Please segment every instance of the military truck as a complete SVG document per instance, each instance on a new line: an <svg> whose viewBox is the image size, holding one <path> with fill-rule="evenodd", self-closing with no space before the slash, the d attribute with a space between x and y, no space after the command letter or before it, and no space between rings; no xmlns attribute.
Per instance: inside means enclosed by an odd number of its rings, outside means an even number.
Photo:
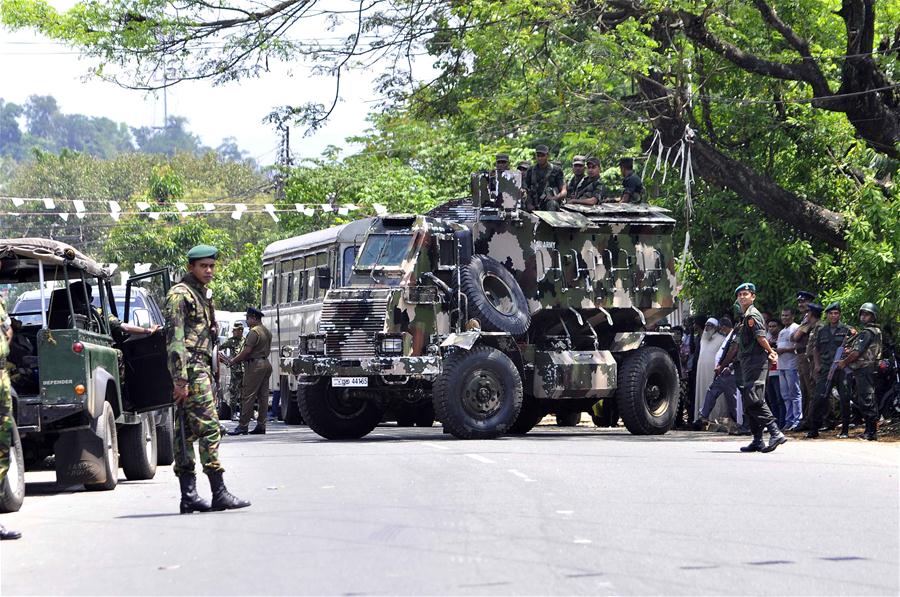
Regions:
<svg viewBox="0 0 900 597"><path fill-rule="evenodd" d="M166 366L165 339L162 334L133 336L117 344L109 327L109 314L118 316L109 270L65 243L44 238L0 239L0 284L14 285L13 291L38 289L37 311L15 313L26 323L17 330L9 358L12 380L14 413L22 443L17 465L33 466L53 454L58 483L65 485L83 484L87 490L108 490L116 488L120 464L127 479L153 479L157 464L157 437L153 412L167 409L172 403L172 385ZM123 299L127 313L131 302L132 284L157 276L166 288L169 282L167 270L158 270L130 278ZM93 286L99 294L99 312L91 306L87 288Z"/></svg>
<svg viewBox="0 0 900 597"><path fill-rule="evenodd" d="M443 428L459 438L493 438L505 433L526 433L547 413L585 412L600 400L615 400L628 431L637 434L664 434L674 422L679 386L677 350L672 335L647 330L674 309L675 261L672 245L673 220L665 209L645 204L570 205L558 211L526 211L514 179L493 179L486 173L473 174L471 198L446 203L425 215L388 215L375 219L359 252L348 285L328 290L316 334L302 334L294 353L282 363L302 378L297 400L304 419L320 436L333 439L360 438L376 427L382 411L397 402L431 401Z"/></svg>

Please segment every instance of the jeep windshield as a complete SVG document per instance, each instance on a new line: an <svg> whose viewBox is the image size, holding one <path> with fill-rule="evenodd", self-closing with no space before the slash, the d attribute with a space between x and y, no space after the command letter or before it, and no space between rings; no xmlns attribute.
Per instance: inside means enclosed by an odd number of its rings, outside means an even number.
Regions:
<svg viewBox="0 0 900 597"><path fill-rule="evenodd" d="M367 270L388 267L399 267L408 255L411 247L413 238L413 234L370 234L367 239L361 251L356 265L356 269Z"/></svg>

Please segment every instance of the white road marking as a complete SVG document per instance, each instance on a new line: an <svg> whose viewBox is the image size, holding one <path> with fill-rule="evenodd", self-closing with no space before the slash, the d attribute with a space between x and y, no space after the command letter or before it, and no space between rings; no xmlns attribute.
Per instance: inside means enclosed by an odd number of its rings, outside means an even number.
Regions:
<svg viewBox="0 0 900 597"><path fill-rule="evenodd" d="M578 544L591 544L592 542L591 540L582 538L576 538L573 542L573 543Z"/></svg>
<svg viewBox="0 0 900 597"><path fill-rule="evenodd" d="M333 489L336 487L333 485L323 485L325 486L321 486L320 489Z"/></svg>
<svg viewBox="0 0 900 597"><path fill-rule="evenodd" d="M508 472L518 477L526 482L534 482L536 481L525 474L517 470L513 469L509 469Z"/></svg>
<svg viewBox="0 0 900 597"><path fill-rule="evenodd" d="M468 453L464 455L481 463L488 464L494 464L494 461L487 458L478 454Z"/></svg>
<svg viewBox="0 0 900 597"><path fill-rule="evenodd" d="M570 510L557 510L556 512L557 514L566 515L570 515L574 514L574 511Z"/></svg>
<svg viewBox="0 0 900 597"><path fill-rule="evenodd" d="M422 442L422 445L424 445L438 449L443 450L448 450L451 449L447 447L436 443L426 442Z"/></svg>

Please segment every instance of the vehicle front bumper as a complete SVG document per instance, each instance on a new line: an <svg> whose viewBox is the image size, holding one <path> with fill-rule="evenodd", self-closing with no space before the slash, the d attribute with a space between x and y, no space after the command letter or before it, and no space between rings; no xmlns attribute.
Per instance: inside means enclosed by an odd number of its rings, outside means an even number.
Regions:
<svg viewBox="0 0 900 597"><path fill-rule="evenodd" d="M432 378L441 373L441 358L437 356L409 356L364 358L357 360L347 360L324 356L301 355L282 359L282 368L298 376L365 376L408 376L416 378Z"/></svg>

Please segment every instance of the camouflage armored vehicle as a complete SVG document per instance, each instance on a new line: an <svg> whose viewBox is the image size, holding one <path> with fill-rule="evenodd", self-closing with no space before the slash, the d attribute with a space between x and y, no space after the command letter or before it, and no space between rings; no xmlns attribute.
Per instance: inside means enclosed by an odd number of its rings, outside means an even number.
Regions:
<svg viewBox="0 0 900 597"><path fill-rule="evenodd" d="M128 479L150 479L155 475L158 455L155 411L165 410L172 404L172 388L166 365L164 334L141 335L117 340L110 329L109 315L118 315L109 270L65 243L41 238L0 239L0 282L13 294L37 289L34 311L16 309L13 315L18 321L7 365L11 373L14 415L21 436L24 465L28 467L53 454L58 482L66 486L82 483L88 490L111 490L117 485L120 465ZM123 317L127 322L133 283L159 275L164 287L169 282L167 269L132 277L125 289ZM99 309L91 306L92 293L98 293Z"/></svg>
<svg viewBox="0 0 900 597"><path fill-rule="evenodd" d="M547 413L585 412L600 400L615 400L627 428L634 434L664 434L674 421L679 389L676 346L671 334L650 332L647 328L674 310L673 220L664 209L644 204L603 204L596 206L567 206L558 211L524 211L515 180L494 180L484 173L473 175L471 198L442 205L426 215L389 215L374 220L358 256L348 285L327 292L317 334L302 335L294 354L282 362L302 378L298 400L304 418L313 430L325 438L357 438L369 433L379 421L382 410L398 402L432 401L437 419L457 438L492 438L504 433L526 433Z"/></svg>

